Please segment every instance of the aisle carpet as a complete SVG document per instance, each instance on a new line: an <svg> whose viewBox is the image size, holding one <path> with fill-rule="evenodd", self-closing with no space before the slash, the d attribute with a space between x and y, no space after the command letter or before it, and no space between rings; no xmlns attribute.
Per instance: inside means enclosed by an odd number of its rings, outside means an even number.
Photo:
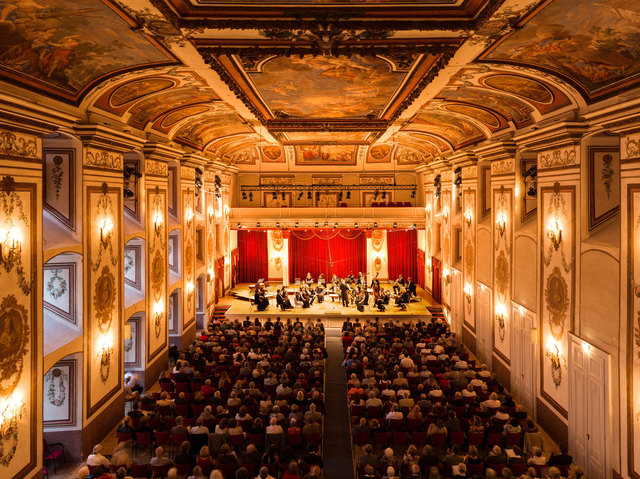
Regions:
<svg viewBox="0 0 640 479"><path fill-rule="evenodd" d="M326 328L326 341L328 356L326 363L325 396L326 413L324 431L324 460L325 464L324 477L329 478L353 479L353 465L348 411L347 406L347 392L345 372L341 365L343 360L343 350L341 340L341 331L337 328Z"/></svg>

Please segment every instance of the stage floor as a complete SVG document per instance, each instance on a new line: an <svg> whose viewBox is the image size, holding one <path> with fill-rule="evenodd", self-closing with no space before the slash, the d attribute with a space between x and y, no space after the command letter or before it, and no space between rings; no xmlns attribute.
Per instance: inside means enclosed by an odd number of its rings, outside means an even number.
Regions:
<svg viewBox="0 0 640 479"><path fill-rule="evenodd" d="M328 327L340 326L348 318L358 318L362 321L378 318L382 320L396 319L400 321L409 321L429 320L431 316L426 307L439 306L428 293L421 288L417 288L418 301L413 301L407 305L407 310L403 311L394 304L394 299L385 311L381 312L371 305L364 308L364 312L358 312L355 306L343 307L337 298L333 303L327 295L323 303L314 302L310 308L304 309L300 305L284 312L275 306L275 300L271 298L269 307L264 312L258 312L256 307L246 300L236 298L233 294L241 294L248 295L250 291L248 283L236 285L224 299L224 303L231 305L225 316L232 320L238 319L243 320L247 315L252 319L258 318L262 319L279 317L284 320L298 318L323 319ZM272 283L268 291L274 291L282 284Z"/></svg>

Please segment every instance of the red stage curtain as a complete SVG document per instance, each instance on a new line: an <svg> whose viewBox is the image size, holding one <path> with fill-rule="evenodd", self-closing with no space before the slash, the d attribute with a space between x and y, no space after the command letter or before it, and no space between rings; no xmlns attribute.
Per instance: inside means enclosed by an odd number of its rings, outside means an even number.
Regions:
<svg viewBox="0 0 640 479"><path fill-rule="evenodd" d="M293 282L296 278L304 279L309 271L315 280L323 272L328 282L334 273L340 277L344 277L352 273L356 275L360 272L366 273L366 238L363 230L345 230L332 229L328 230L307 230L291 231L291 236L289 242L289 260L290 278Z"/></svg>
<svg viewBox="0 0 640 479"><path fill-rule="evenodd" d="M387 232L388 273L389 280L395 280L401 273L406 281L408 277L412 277L413 281L417 281L417 230L391 230Z"/></svg>
<svg viewBox="0 0 640 479"><path fill-rule="evenodd" d="M268 258L267 235L267 231L261 231L239 230L238 235L239 263L238 279L240 283L254 283L261 278L268 279Z"/></svg>
<svg viewBox="0 0 640 479"><path fill-rule="evenodd" d="M436 302L441 303L441 265L440 261L436 258L432 256L432 297Z"/></svg>

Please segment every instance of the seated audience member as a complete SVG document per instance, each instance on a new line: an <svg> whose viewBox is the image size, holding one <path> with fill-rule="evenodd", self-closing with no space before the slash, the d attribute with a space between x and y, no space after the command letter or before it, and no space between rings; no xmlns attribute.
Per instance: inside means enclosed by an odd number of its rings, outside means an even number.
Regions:
<svg viewBox="0 0 640 479"><path fill-rule="evenodd" d="M165 466L173 463L169 458L164 456L164 451L163 447L158 446L155 450L155 455L149 462L151 466Z"/></svg>
<svg viewBox="0 0 640 479"><path fill-rule="evenodd" d="M180 453L175 455L174 460L175 465L189 465L192 470L196 465L196 457L188 452L191 446L188 441L184 441L180 446Z"/></svg>
<svg viewBox="0 0 640 479"><path fill-rule="evenodd" d="M558 446L560 453L558 454L551 454L548 461L548 466L567 466L571 465L573 461L571 456L567 453L567 448L563 443L559 443Z"/></svg>
<svg viewBox="0 0 640 479"><path fill-rule="evenodd" d="M110 469L110 461L106 457L101 454L102 446L98 444L98 445L94 446L93 451L87 458L86 464L91 467L102 466L106 469Z"/></svg>
<svg viewBox="0 0 640 479"><path fill-rule="evenodd" d="M129 455L126 451L127 442L118 443L112 456L110 462L112 466L121 466L128 470L131 467L132 461Z"/></svg>
<svg viewBox="0 0 640 479"><path fill-rule="evenodd" d="M546 465L547 463L547 459L546 457L542 455L542 451L541 449L537 447L533 447L532 451L532 455L528 458L527 463L529 465Z"/></svg>

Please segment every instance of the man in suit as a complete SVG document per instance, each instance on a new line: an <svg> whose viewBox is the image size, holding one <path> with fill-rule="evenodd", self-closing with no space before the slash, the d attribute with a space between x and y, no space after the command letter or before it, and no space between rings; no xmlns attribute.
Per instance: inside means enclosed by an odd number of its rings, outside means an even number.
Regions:
<svg viewBox="0 0 640 479"><path fill-rule="evenodd" d="M403 275L399 275L399 276L396 280L393 286L393 289L396 294L400 294L400 289L404 287L405 286L405 282L403 278Z"/></svg>
<svg viewBox="0 0 640 479"><path fill-rule="evenodd" d="M411 277L408 277L408 279L405 287L409 292L411 296L417 296L416 288L416 284L413 282Z"/></svg>
<svg viewBox="0 0 640 479"><path fill-rule="evenodd" d="M349 305L349 295L348 297L349 288L346 283L345 280L342 280L339 285L342 303L344 307L348 307Z"/></svg>

